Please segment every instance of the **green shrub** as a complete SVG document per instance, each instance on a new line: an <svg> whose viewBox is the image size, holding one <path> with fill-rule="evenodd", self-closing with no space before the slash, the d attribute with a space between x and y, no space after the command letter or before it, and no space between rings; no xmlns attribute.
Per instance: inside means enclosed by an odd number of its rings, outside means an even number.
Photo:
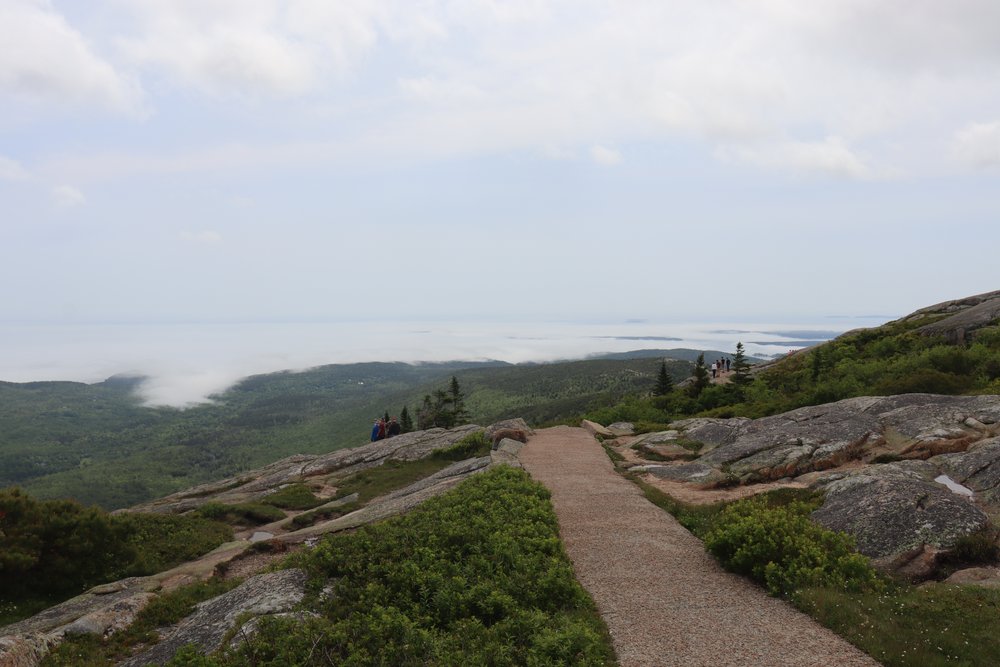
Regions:
<svg viewBox="0 0 1000 667"><path fill-rule="evenodd" d="M147 575L162 571L205 554L221 544L233 539L233 529L226 524L196 515L170 515L139 513L125 513L111 516L113 522L123 527L128 541L135 553L135 559L125 573L131 576Z"/></svg>
<svg viewBox="0 0 1000 667"><path fill-rule="evenodd" d="M752 498L734 503L725 509L705 539L706 549L720 560L726 568L761 582L772 595L787 595L802 587L813 586L831 586L849 590L866 590L879 588L881 582L868 560L855 552L852 538L844 534L827 530L812 522L809 516L815 504L796 502L777 507L771 507L765 499Z"/></svg>
<svg viewBox="0 0 1000 667"><path fill-rule="evenodd" d="M921 369L901 376L888 377L877 383L874 389L876 394L891 395L911 393L927 393L953 395L959 394L971 388L972 382L970 378L963 377L933 369Z"/></svg>
<svg viewBox="0 0 1000 667"><path fill-rule="evenodd" d="M969 565L982 564L995 564L1000 556L1000 546L998 546L998 531L992 527L987 527L958 539L951 550L949 560Z"/></svg>
<svg viewBox="0 0 1000 667"><path fill-rule="evenodd" d="M594 606L576 580L558 537L558 525L545 489L519 470L503 466L471 478L452 491L429 501L411 513L346 534L333 535L311 550L293 555L288 564L305 568L310 574L310 589L328 591L324 602L314 602L320 616L304 620L270 619L261 624L259 634L236 650L200 663L181 655L174 664L274 666L308 664L368 665L603 665L614 664L614 655Z"/></svg>
<svg viewBox="0 0 1000 667"><path fill-rule="evenodd" d="M73 501L63 500L38 501L18 488L0 490L0 599L11 601L24 597L73 595L91 586L120 577L135 559L135 551L129 542L126 528L97 507L86 508Z"/></svg>

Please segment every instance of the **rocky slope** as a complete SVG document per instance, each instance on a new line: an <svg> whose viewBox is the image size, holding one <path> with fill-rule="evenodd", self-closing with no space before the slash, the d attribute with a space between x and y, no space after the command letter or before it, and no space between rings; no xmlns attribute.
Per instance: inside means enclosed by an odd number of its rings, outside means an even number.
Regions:
<svg viewBox="0 0 1000 667"><path fill-rule="evenodd" d="M265 535L270 547L279 552L300 546L308 548L319 536L356 527L407 511L427 499L451 489L465 479L494 465L518 465L515 454L521 443L504 439L489 455L455 462L430 476L376 498L352 512L297 530L288 530L283 521L242 533L236 541L223 545L195 561L149 577L135 577L97 587L26 620L0 628L0 667L30 667L38 664L50 650L68 636L83 634L106 637L130 625L138 613L157 595L235 567L250 574L267 563L247 568L242 563L253 558L253 543ZM258 500L293 483L305 483L332 499L318 510L353 499L336 497L338 483L354 474L393 461L415 461L452 446L471 434L484 431L488 438L496 429L511 428L532 432L522 419L499 422L489 427L468 425L449 430L437 429L416 432L328 454L293 456L240 476L201 486L128 510L148 512L186 512L210 502L229 504ZM305 576L293 569L252 576L233 591L199 605L197 612L176 627L163 629L163 641L123 663L129 665L160 664L178 648L192 642L207 651L217 649L239 618L246 635L252 627L252 619L268 614L288 613L303 596Z"/></svg>
<svg viewBox="0 0 1000 667"><path fill-rule="evenodd" d="M670 462L629 464L634 472L703 489L782 482L824 490L824 505L812 515L820 524L855 535L860 551L892 569L916 568L917 556L925 573L939 555L954 546L957 540L987 526L991 517L1000 516L1000 396L948 396L909 394L896 396L854 398L759 419L692 419L675 422L673 430L642 435L623 444L640 452L652 452L662 459L671 451L689 454Z"/></svg>

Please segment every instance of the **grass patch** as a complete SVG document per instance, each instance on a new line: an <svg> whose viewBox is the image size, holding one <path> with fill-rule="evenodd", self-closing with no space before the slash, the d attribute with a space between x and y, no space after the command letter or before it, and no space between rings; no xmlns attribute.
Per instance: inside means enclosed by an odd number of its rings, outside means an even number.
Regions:
<svg viewBox="0 0 1000 667"><path fill-rule="evenodd" d="M601 443L606 453L611 460L616 464L626 461L623 456L608 445L603 443Z"/></svg>
<svg viewBox="0 0 1000 667"><path fill-rule="evenodd" d="M295 483L284 487L273 493L261 499L261 503L287 510L309 510L328 501L317 497L305 483Z"/></svg>
<svg viewBox="0 0 1000 667"><path fill-rule="evenodd" d="M405 461L390 459L379 466L358 472L336 483L340 495L345 496L354 493L359 493L359 503L364 504L374 498L405 487L445 468L453 462L443 459L427 458L413 461Z"/></svg>
<svg viewBox="0 0 1000 667"><path fill-rule="evenodd" d="M361 502L355 501L353 502L329 508L320 508L297 515L282 525L289 530L297 530L311 526L321 521L325 521L343 516L363 507Z"/></svg>
<svg viewBox="0 0 1000 667"><path fill-rule="evenodd" d="M882 593L854 594L831 588L801 590L793 600L796 606L888 667L930 667L988 665L1000 665L1000 636L997 632L997 619L1000 614L1000 590L938 584L930 584L918 588L905 585L891 587Z"/></svg>
<svg viewBox="0 0 1000 667"><path fill-rule="evenodd" d="M42 667L104 667L124 661L142 645L152 645L158 641L157 628L174 624L192 613L196 604L227 592L239 584L239 580L211 580L179 588L156 598L139 614L131 626L105 640L94 636L70 636L43 660Z"/></svg>
<svg viewBox="0 0 1000 667"><path fill-rule="evenodd" d="M433 459L455 462L489 455L491 450L491 442L486 438L485 431L477 431L464 437L449 447L436 450L429 457Z"/></svg>
<svg viewBox="0 0 1000 667"><path fill-rule="evenodd" d="M233 539L233 529L227 524L201 516L193 515L170 515L135 513L124 513L113 518L128 527L129 543L135 551L136 557L126 574L130 576L154 574L194 559Z"/></svg>
<svg viewBox="0 0 1000 667"><path fill-rule="evenodd" d="M356 473L336 482L339 498L358 493L358 500L347 504L329 508L320 508L297 515L284 524L291 530L296 530L345 515L362 507L372 499L405 487L444 469L454 461L468 459L467 453L479 451L485 442L486 453L490 446L483 433L474 433L448 448L434 452L441 455L413 461L387 460L382 465ZM483 438L480 443L475 436Z"/></svg>
<svg viewBox="0 0 1000 667"><path fill-rule="evenodd" d="M294 554L287 563L308 570L311 590L329 589L324 602L315 597L306 603L320 616L304 620L270 619L262 623L260 633L240 649L194 663L204 666L302 664L399 665L615 665L609 638L591 599L575 579L571 565L558 538L558 525L546 490L521 471L502 466L469 479L447 494L430 500L412 512L350 533L331 536L311 551ZM186 657L177 656L174 665L189 664Z"/></svg>
<svg viewBox="0 0 1000 667"><path fill-rule="evenodd" d="M647 499L655 505L666 511L676 518L681 525L698 537L703 538L712 527L717 517L724 508L726 503L720 503L701 505L690 504L679 501L662 491L633 475L625 476L639 486Z"/></svg>
<svg viewBox="0 0 1000 667"><path fill-rule="evenodd" d="M275 506L261 503L224 504L220 503L207 503L196 510L196 515L230 524L246 526L255 526L274 522L285 518L286 514Z"/></svg>

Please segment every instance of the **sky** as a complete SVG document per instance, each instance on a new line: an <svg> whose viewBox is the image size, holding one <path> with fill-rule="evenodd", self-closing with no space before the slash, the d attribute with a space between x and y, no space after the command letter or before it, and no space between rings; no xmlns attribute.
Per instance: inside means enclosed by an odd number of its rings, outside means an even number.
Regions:
<svg viewBox="0 0 1000 667"><path fill-rule="evenodd" d="M702 2L561 0L0 0L0 323L288 322L431 319L594 321L730 319L736 321L902 314L933 303L1000 288L994 254L1000 243L1000 4L992 0L706 0Z"/></svg>

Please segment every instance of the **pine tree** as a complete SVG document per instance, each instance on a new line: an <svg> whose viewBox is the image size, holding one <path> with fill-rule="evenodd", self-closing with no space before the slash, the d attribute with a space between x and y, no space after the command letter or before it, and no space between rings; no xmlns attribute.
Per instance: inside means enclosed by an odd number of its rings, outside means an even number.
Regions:
<svg viewBox="0 0 1000 667"><path fill-rule="evenodd" d="M417 427L421 430L426 430L434 427L436 418L434 406L430 394L424 396L422 404L417 413Z"/></svg>
<svg viewBox="0 0 1000 667"><path fill-rule="evenodd" d="M705 364L703 352L697 358L693 374L694 382L689 385L689 394L693 397L699 396L704 389L709 386L710 382L708 371Z"/></svg>
<svg viewBox="0 0 1000 667"><path fill-rule="evenodd" d="M408 407L404 405L400 413L400 421L399 421L402 433L412 432L414 429L413 421L408 411Z"/></svg>
<svg viewBox="0 0 1000 667"><path fill-rule="evenodd" d="M817 347L812 353L812 370L811 374L813 383L817 382L821 374L823 361L822 356L822 348Z"/></svg>
<svg viewBox="0 0 1000 667"><path fill-rule="evenodd" d="M747 362L742 342L738 342L732 365L734 373L732 380L733 384L741 388L749 384L752 379L749 374L750 364Z"/></svg>
<svg viewBox="0 0 1000 667"><path fill-rule="evenodd" d="M464 396L461 391L457 378L453 375L449 390L449 398L451 405L451 416L452 426L458 425L464 422L469 416L464 404Z"/></svg>
<svg viewBox="0 0 1000 667"><path fill-rule="evenodd" d="M457 380L453 375L448 391L444 389L436 389L432 395L425 395L421 409L418 411L417 418L418 427L422 430L437 427L452 428L469 417L464 406L464 398Z"/></svg>
<svg viewBox="0 0 1000 667"><path fill-rule="evenodd" d="M653 393L656 396L664 396L670 393L673 388L671 379L668 373L665 361L662 360L656 384Z"/></svg>
<svg viewBox="0 0 1000 667"><path fill-rule="evenodd" d="M383 419L384 419L387 424L391 419L390 414L388 410L385 410Z"/></svg>

